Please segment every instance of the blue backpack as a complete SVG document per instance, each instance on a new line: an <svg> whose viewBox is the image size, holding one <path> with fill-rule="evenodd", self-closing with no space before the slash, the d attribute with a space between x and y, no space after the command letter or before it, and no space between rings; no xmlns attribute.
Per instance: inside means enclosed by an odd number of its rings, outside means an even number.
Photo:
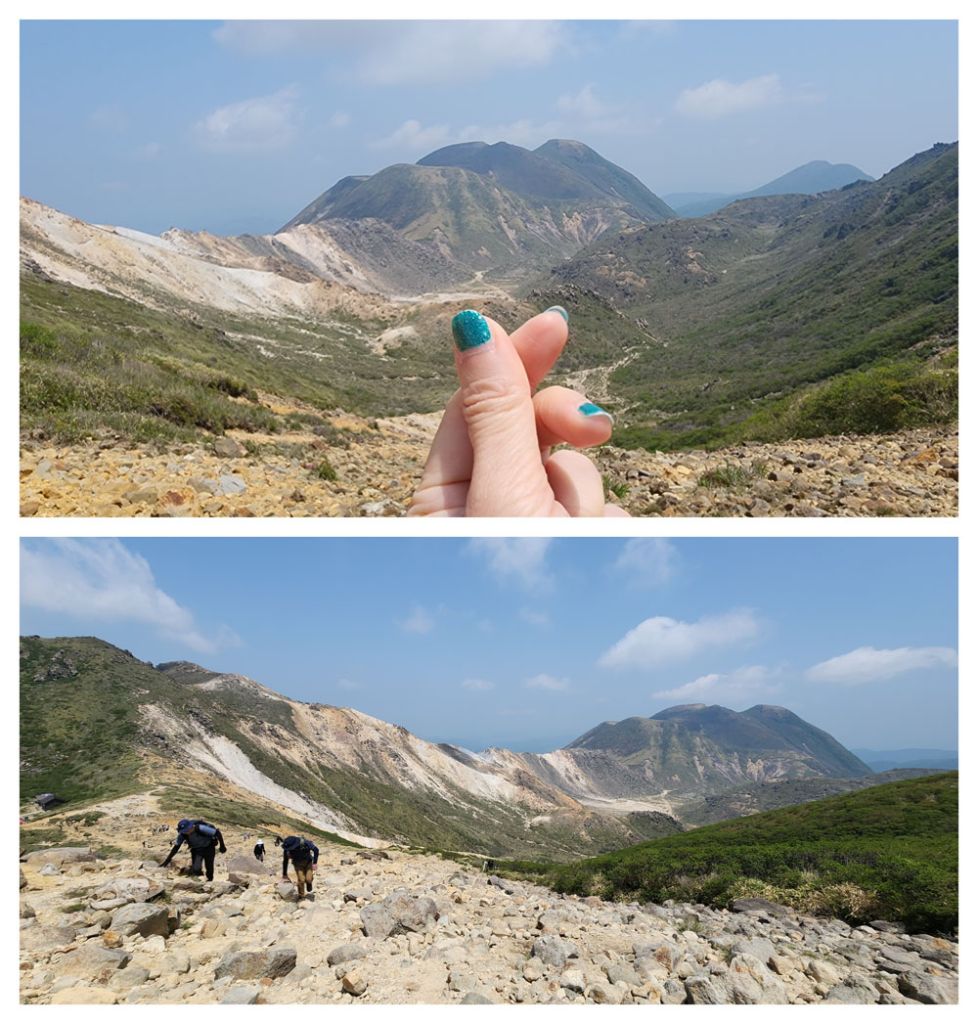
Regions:
<svg viewBox="0 0 978 1024"><path fill-rule="evenodd" d="M218 829L214 826L201 820L195 820L183 819L178 823L177 830L180 835L188 834L194 826L200 834L207 837L212 837L216 836Z"/></svg>

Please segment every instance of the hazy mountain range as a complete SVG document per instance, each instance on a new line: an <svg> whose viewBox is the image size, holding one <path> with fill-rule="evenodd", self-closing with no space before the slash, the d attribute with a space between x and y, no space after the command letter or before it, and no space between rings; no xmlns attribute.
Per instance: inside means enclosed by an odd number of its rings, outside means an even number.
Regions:
<svg viewBox="0 0 978 1024"><path fill-rule="evenodd" d="M647 717L603 723L564 747L542 755L495 748L475 752L451 744L427 742L404 729L352 709L290 700L245 677L217 672L184 661L152 665L96 638L24 638L21 642L21 794L24 801L45 790L79 803L158 787L221 793L224 800L291 814L340 835L440 848L565 857L675 832L725 811L738 814L854 789L880 781L863 762L828 735L784 708L760 705L739 713L718 706L684 705Z"/></svg>
<svg viewBox="0 0 978 1024"><path fill-rule="evenodd" d="M873 181L872 177L851 164L834 164L821 160L815 160L800 166L751 191L739 193L674 193L663 197L680 217L699 217L713 212L737 200L773 195L800 194L813 194L838 189L856 181Z"/></svg>

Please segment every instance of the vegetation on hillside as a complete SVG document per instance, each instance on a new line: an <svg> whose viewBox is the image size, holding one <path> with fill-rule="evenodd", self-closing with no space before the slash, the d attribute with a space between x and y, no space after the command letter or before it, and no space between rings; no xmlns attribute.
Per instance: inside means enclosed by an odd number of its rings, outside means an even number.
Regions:
<svg viewBox="0 0 978 1024"><path fill-rule="evenodd" d="M953 422L957 413L957 146L937 147L906 162L878 181L816 197L780 196L741 202L705 219L674 221L602 236L597 242L555 270L540 293L570 309L572 326L580 315L594 317L611 306L649 334L650 342L623 350L610 389L623 408L614 440L623 446L669 449L848 432L879 432L925 424ZM578 352L584 363L605 353Z"/></svg>
<svg viewBox="0 0 978 1024"><path fill-rule="evenodd" d="M912 931L948 932L956 929L958 916L958 773L944 773L867 788L861 791L715 824L567 865L511 863L507 870L537 878L559 891L616 899L660 902L667 899L698 902L721 907L742 896L760 896L810 913L834 915L857 924L876 919L899 920Z"/></svg>

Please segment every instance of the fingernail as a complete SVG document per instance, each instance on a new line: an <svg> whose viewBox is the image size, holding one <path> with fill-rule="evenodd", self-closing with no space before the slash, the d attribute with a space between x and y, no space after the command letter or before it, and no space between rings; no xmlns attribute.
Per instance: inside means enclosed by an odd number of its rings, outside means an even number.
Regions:
<svg viewBox="0 0 978 1024"><path fill-rule="evenodd" d="M555 305L548 308L545 312L555 312L562 316L565 322L569 322L569 315L566 309L559 305Z"/></svg>
<svg viewBox="0 0 978 1024"><path fill-rule="evenodd" d="M458 351L466 351L480 346L491 340L491 330L487 321L481 314L473 310L464 310L455 315L452 321L452 330L455 343Z"/></svg>
<svg viewBox="0 0 978 1024"><path fill-rule="evenodd" d="M613 417L605 410L596 404L590 402L586 402L579 406L579 412L586 417L604 416L613 424Z"/></svg>

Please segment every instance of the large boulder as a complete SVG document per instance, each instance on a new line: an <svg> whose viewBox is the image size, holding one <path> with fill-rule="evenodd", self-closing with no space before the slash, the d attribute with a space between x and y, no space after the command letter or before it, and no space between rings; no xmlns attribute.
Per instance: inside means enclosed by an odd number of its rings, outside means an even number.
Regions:
<svg viewBox="0 0 978 1024"><path fill-rule="evenodd" d="M266 950L229 952L223 956L215 969L215 979L226 977L243 980L284 977L296 967L297 954L295 949L273 947Z"/></svg>
<svg viewBox="0 0 978 1024"><path fill-rule="evenodd" d="M367 954L367 950L362 946L352 943L348 943L340 946L332 950L327 957L327 965L332 966L355 960L364 958Z"/></svg>
<svg viewBox="0 0 978 1024"><path fill-rule="evenodd" d="M110 980L116 971L123 969L129 964L130 955L122 949L108 949L96 943L86 943L65 956L60 965L66 975L86 978L104 984Z"/></svg>
<svg viewBox="0 0 978 1024"><path fill-rule="evenodd" d="M897 978L900 992L907 997L926 1004L956 1004L958 1000L958 984L955 978L938 976L928 973L908 970Z"/></svg>
<svg viewBox="0 0 978 1024"><path fill-rule="evenodd" d="M245 886L268 881L276 877L277 873L274 864L267 860L263 863L258 861L254 858L239 854L231 856L227 863L229 881L241 885Z"/></svg>
<svg viewBox="0 0 978 1024"><path fill-rule="evenodd" d="M544 935L537 938L534 942L531 949L531 957L537 957L546 964L559 968L563 968L568 959L579 957L579 950L573 943L554 935Z"/></svg>
<svg viewBox="0 0 978 1024"><path fill-rule="evenodd" d="M413 932L426 932L432 929L440 916L435 902L429 897L412 896L406 893L395 893L378 903L371 904L363 908L360 913L364 933L369 937L383 938Z"/></svg>
<svg viewBox="0 0 978 1024"><path fill-rule="evenodd" d="M65 847L38 850L28 854L26 859L27 863L38 866L50 864L59 867L68 864L95 860L96 856L90 847Z"/></svg>
<svg viewBox="0 0 978 1024"><path fill-rule="evenodd" d="M115 879L97 888L91 895L92 905L99 909L102 902L114 902L121 899L123 903L136 902L149 902L158 898L164 894L164 887L157 881L138 876Z"/></svg>
<svg viewBox="0 0 978 1024"><path fill-rule="evenodd" d="M165 937L169 935L169 915L167 906L145 903L130 903L119 909L113 916L110 927L112 931L120 935L127 936L136 934L146 937L154 935Z"/></svg>
<svg viewBox="0 0 978 1024"><path fill-rule="evenodd" d="M730 909L736 913L745 913L768 919L793 917L796 912L789 907L758 897L734 899L730 904Z"/></svg>

